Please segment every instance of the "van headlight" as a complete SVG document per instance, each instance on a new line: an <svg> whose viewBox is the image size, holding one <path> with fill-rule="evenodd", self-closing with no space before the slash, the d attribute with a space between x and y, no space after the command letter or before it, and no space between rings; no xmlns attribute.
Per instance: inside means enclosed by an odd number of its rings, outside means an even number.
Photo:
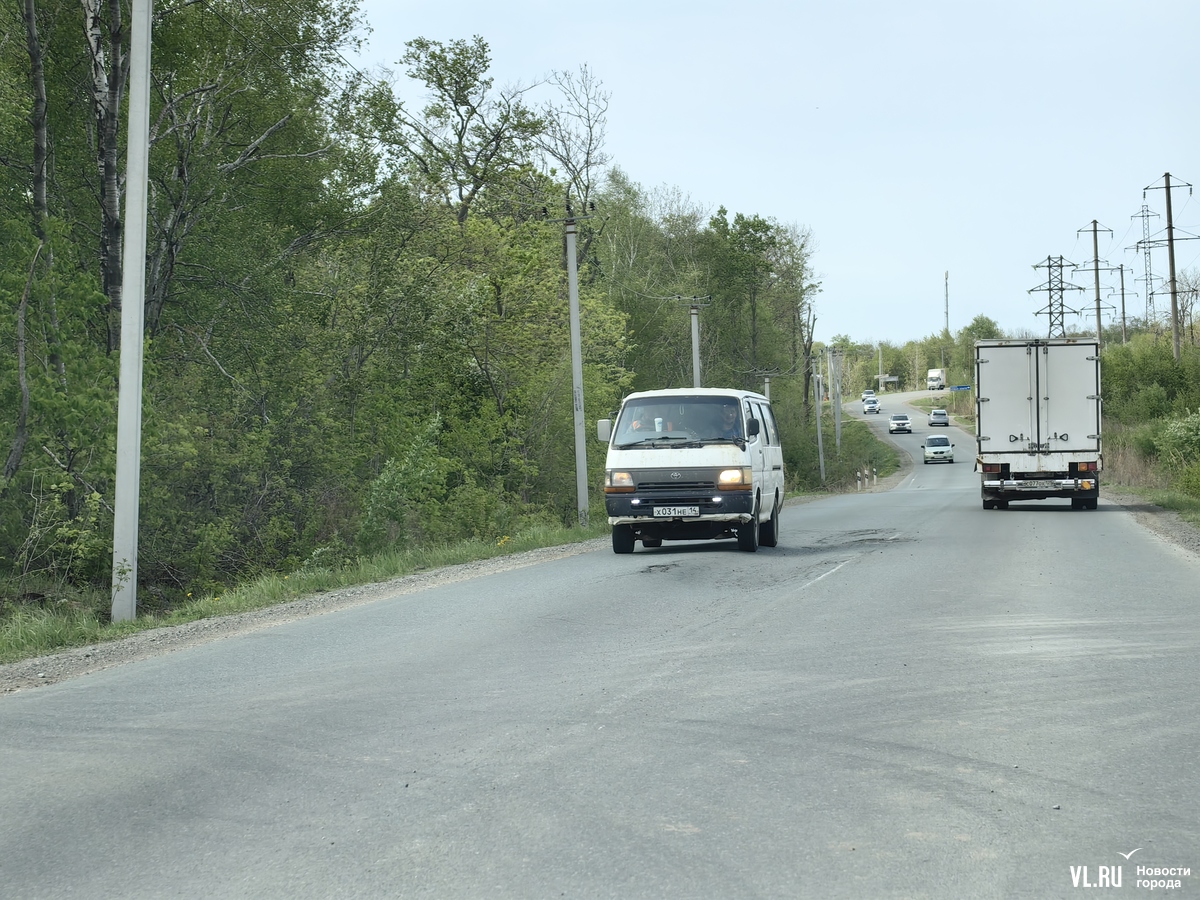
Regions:
<svg viewBox="0 0 1200 900"><path fill-rule="evenodd" d="M606 493L627 492L632 492L636 489L632 473L627 471L611 470L606 470L604 489Z"/></svg>
<svg viewBox="0 0 1200 900"><path fill-rule="evenodd" d="M752 467L738 467L723 470L719 473L717 483L720 490L743 490L751 487L753 479Z"/></svg>

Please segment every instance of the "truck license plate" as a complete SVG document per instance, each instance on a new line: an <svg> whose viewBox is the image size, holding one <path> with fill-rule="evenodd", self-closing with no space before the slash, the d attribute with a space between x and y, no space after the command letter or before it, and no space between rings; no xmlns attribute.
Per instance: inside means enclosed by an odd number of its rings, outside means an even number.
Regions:
<svg viewBox="0 0 1200 900"><path fill-rule="evenodd" d="M654 516L660 518L691 517L698 517L700 514L699 506L661 506L654 508Z"/></svg>

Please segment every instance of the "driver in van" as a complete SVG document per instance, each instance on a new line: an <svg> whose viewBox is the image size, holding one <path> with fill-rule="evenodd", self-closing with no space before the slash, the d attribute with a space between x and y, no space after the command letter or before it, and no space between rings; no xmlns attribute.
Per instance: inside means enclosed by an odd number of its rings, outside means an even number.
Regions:
<svg viewBox="0 0 1200 900"><path fill-rule="evenodd" d="M722 403L718 427L718 436L727 439L742 439L741 424L741 419L738 406L735 400L730 399Z"/></svg>
<svg viewBox="0 0 1200 900"><path fill-rule="evenodd" d="M662 419L661 431L672 431L672 423L667 420L665 408L653 407L644 407L636 415L630 427L634 431L656 431L656 419Z"/></svg>

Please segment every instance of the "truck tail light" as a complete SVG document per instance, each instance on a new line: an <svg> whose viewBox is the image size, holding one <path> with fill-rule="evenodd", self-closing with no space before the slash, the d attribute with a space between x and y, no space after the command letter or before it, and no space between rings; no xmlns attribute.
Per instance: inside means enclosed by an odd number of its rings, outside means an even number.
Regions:
<svg viewBox="0 0 1200 900"><path fill-rule="evenodd" d="M1098 470L1097 462L1093 461L1089 461L1087 462L1081 462L1076 465L1079 472L1093 472Z"/></svg>
<svg viewBox="0 0 1200 900"><path fill-rule="evenodd" d="M982 466L982 472L986 474L999 474L1002 470L1002 464L996 463L984 463Z"/></svg>

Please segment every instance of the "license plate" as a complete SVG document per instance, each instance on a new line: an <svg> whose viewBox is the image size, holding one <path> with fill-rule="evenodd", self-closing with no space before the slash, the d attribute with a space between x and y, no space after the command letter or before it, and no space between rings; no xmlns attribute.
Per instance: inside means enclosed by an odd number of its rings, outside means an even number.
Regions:
<svg viewBox="0 0 1200 900"><path fill-rule="evenodd" d="M658 518L697 517L700 515L700 511L699 506L661 506L654 509L654 516Z"/></svg>

